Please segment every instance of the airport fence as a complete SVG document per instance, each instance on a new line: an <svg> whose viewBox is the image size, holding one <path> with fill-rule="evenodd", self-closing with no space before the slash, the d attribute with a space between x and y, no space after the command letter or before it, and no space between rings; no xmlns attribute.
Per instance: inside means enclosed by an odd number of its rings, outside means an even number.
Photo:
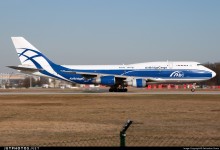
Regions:
<svg viewBox="0 0 220 150"><path fill-rule="evenodd" d="M183 147L193 146L208 147L206 146L213 147L214 146L219 147L220 145L220 137L218 136L209 137L189 136L186 135L182 136L167 136L163 135L159 136L151 136L143 134L135 134L135 132L126 133L127 130L132 123L132 121L128 120L121 129L120 134L116 135L110 135L112 134L106 135L96 135L96 137L92 138L88 138L84 135L85 136L77 136L73 137L68 140L60 140L52 142L39 144L33 146L106 146L117 147L121 146L122 147L127 146L131 147L136 146L142 147L141 146L153 147L158 146L156 147L173 146L185 146Z"/></svg>
<svg viewBox="0 0 220 150"><path fill-rule="evenodd" d="M135 146L142 147L151 147L159 146L157 147L170 146L182 146L186 147L191 146L208 147L206 146L213 147L219 147L220 145L220 139L218 138L211 138L191 137L170 136L148 136L130 135L126 137L126 142L125 146L131 147ZM53 146L73 146L75 147L98 146L120 147L120 139L118 135L113 135L111 136L102 136L95 138L83 138L77 137L77 139L75 140L57 141L48 143L44 143L33 145L31 146L38 146L42 147Z"/></svg>

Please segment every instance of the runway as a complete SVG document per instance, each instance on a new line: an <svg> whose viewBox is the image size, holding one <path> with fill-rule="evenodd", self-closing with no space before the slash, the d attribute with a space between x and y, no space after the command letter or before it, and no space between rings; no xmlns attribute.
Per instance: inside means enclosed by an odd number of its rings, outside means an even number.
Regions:
<svg viewBox="0 0 220 150"><path fill-rule="evenodd" d="M18 92L20 91L14 92L0 92L0 95L168 95L166 94L171 95L220 95L220 91L198 91L194 92L188 91L155 91L137 92L125 92L127 93L119 92L111 92L111 93L107 91L103 90L98 90L100 91L81 91L63 92L37 92L39 91L33 92Z"/></svg>

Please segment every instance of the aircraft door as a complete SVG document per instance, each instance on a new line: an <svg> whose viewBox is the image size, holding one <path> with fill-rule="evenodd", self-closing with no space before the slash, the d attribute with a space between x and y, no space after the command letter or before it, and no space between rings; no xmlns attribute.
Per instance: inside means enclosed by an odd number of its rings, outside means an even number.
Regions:
<svg viewBox="0 0 220 150"><path fill-rule="evenodd" d="M171 69L173 68L173 62L168 62L168 68Z"/></svg>

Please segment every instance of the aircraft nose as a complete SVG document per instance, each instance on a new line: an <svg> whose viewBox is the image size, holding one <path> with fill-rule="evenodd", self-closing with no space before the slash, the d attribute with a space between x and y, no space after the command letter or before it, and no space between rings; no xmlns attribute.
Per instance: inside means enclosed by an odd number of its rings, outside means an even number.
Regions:
<svg viewBox="0 0 220 150"><path fill-rule="evenodd" d="M212 77L213 79L216 75L216 74L213 70L212 72Z"/></svg>

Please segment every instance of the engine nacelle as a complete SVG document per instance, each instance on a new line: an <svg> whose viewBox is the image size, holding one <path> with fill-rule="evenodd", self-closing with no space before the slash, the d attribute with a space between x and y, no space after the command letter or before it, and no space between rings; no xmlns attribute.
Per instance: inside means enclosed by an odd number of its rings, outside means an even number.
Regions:
<svg viewBox="0 0 220 150"><path fill-rule="evenodd" d="M99 84L111 86L115 84L115 77L113 76L101 76L103 77L96 78L92 81L96 84Z"/></svg>
<svg viewBox="0 0 220 150"><path fill-rule="evenodd" d="M145 79L134 79L132 80L128 82L127 81L127 85L128 85L139 88L146 87L147 84Z"/></svg>

